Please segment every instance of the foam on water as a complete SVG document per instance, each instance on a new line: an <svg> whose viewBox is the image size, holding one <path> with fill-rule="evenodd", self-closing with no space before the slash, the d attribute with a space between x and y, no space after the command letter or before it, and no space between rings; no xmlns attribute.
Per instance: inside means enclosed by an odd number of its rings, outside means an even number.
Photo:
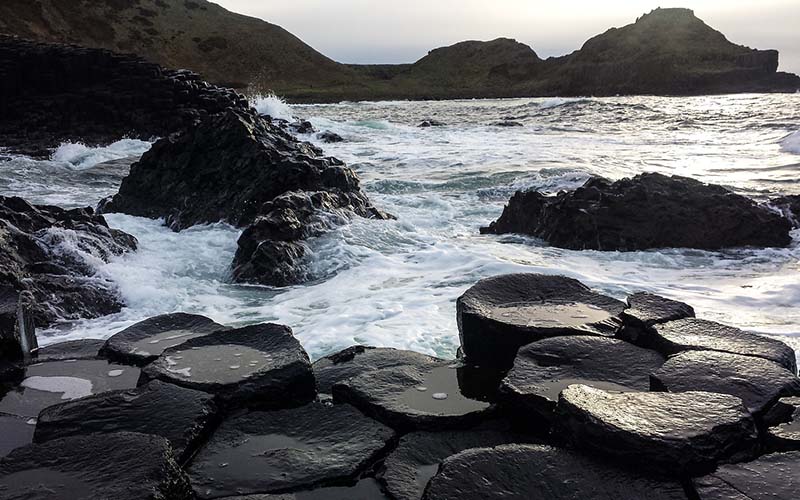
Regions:
<svg viewBox="0 0 800 500"><path fill-rule="evenodd" d="M264 95L257 95L250 98L250 104L261 114L266 114L273 118L281 119L289 121L293 121L294 119L292 108L281 98L273 94L268 94Z"/></svg>
<svg viewBox="0 0 800 500"><path fill-rule="evenodd" d="M101 147L89 147L83 144L66 142L61 144L51 155L51 161L65 164L74 169L85 169L106 161L133 156L140 156L151 148L152 142L133 139L122 139L107 146Z"/></svg>

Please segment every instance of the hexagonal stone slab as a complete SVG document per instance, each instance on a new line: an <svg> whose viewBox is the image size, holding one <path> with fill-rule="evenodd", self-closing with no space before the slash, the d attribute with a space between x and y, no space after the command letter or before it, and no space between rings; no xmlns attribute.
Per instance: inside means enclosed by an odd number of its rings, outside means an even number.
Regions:
<svg viewBox="0 0 800 500"><path fill-rule="evenodd" d="M457 301L457 317L462 348L467 359L474 364L510 367L519 347L544 338L567 335L592 335L613 336L622 324L618 317L626 306L623 302L595 293L578 281L567 277L532 274L514 274L494 277L482 280L464 293Z"/></svg>
<svg viewBox="0 0 800 500"><path fill-rule="evenodd" d="M34 364L26 367L24 379L19 386L8 392L0 401L0 413L36 418L42 410L49 406L107 391L132 388L136 386L140 373L139 368L111 363L104 360L66 360Z"/></svg>
<svg viewBox="0 0 800 500"><path fill-rule="evenodd" d="M638 342L640 337L655 325L681 319L695 317L695 310L688 304L645 292L631 294L627 299L628 307L621 313L620 317L624 324L624 328L620 331L620 336L631 342Z"/></svg>
<svg viewBox="0 0 800 500"><path fill-rule="evenodd" d="M193 338L201 337L227 328L206 317L198 315L182 313L175 313L153 317L137 323L114 335L107 340L102 350L102 354L110 359L129 364L143 366L153 361L161 355L166 349L180 345Z"/></svg>
<svg viewBox="0 0 800 500"><path fill-rule="evenodd" d="M53 344L40 348L36 351L33 363L39 363L53 361L80 360L99 359L99 352L104 345L106 341L93 339L85 339Z"/></svg>
<svg viewBox="0 0 800 500"><path fill-rule="evenodd" d="M638 347L625 341L603 337L567 336L541 340L523 347L517 355L513 367L503 381L500 389L502 405L512 411L515 416L525 419L533 417L550 421L553 417L560 392L573 384L583 384L604 389L623 391L649 390L650 374L664 364L665 358L657 352Z"/></svg>
<svg viewBox="0 0 800 500"><path fill-rule="evenodd" d="M0 428L3 432L0 432L0 458L5 456L15 449L26 446L32 442L34 432L36 425L36 420L32 418L15 416L4 414L0 414Z"/></svg>
<svg viewBox="0 0 800 500"><path fill-rule="evenodd" d="M376 458L394 437L394 431L378 422L367 417L349 405L327 405L320 403L313 403L304 407L287 410L248 413L225 421L194 459L188 471L198 498L215 498L227 496L274 492L309 487L327 481L354 478Z"/></svg>
<svg viewBox="0 0 800 500"><path fill-rule="evenodd" d="M668 393L629 392L611 392L582 385L573 385L563 391L558 404L556 427L556 433L576 447L634 463L638 466L650 468L659 473L676 474L708 472L720 461L734 456L747 457L755 456L758 445L758 436L754 420L737 396L700 392Z"/></svg>
<svg viewBox="0 0 800 500"><path fill-rule="evenodd" d="M767 440L774 449L785 451L796 450L800 450L800 397L782 398L777 404L785 408L783 412L784 414L778 423L767 430Z"/></svg>
<svg viewBox="0 0 800 500"><path fill-rule="evenodd" d="M71 437L28 446L16 450L0 461L0 496L6 500L52 499L120 500L188 500L193 497L187 478L173 458L172 451L166 439L157 436L129 433L108 434Z"/></svg>
<svg viewBox="0 0 800 500"><path fill-rule="evenodd" d="M347 402L358 408L366 414L397 429L406 430L439 430L471 426L491 416L495 408L486 398L481 398L464 383L476 379L460 373L474 369L456 361L439 361L428 366L410 365L371 371L333 385L334 402Z"/></svg>
<svg viewBox="0 0 800 500"><path fill-rule="evenodd" d="M800 451L789 453L779 453L763 456L753 462L723 465L710 475L694 479L694 486L700 500L796 500L800 485Z"/></svg>
<svg viewBox="0 0 800 500"><path fill-rule="evenodd" d="M178 346L166 349L161 356L143 369L143 376L150 379L158 379L185 387L214 394L226 405L271 408L295 406L312 401L316 395L315 382L308 356L288 326L272 324L261 324L233 330L220 331L207 335L190 339Z"/></svg>
<svg viewBox="0 0 800 500"><path fill-rule="evenodd" d="M430 481L423 497L427 500L543 500L612 499L685 500L686 496L681 485L676 482L663 482L639 476L627 470L617 469L603 462L562 449L536 445L504 445L493 448L481 448L464 451L445 460L437 474Z"/></svg>
<svg viewBox="0 0 800 500"><path fill-rule="evenodd" d="M792 348L780 341L718 323L700 319L685 319L654 326L649 338L649 345L667 355L690 350L710 350L763 358L777 363L797 374L796 355Z"/></svg>
<svg viewBox="0 0 800 500"><path fill-rule="evenodd" d="M389 497L383 494L377 481L373 478L364 478L356 483L354 486L340 486L322 487L309 490L291 493L279 494L248 495L244 496L228 497L222 500L389 500Z"/></svg>
<svg viewBox="0 0 800 500"><path fill-rule="evenodd" d="M530 438L506 431L486 429L472 429L467 431L413 432L402 437L398 446L386 459L380 481L395 500L419 500L428 482L437 472L440 464L444 459L467 449L497 446L502 444L530 442Z"/></svg>
<svg viewBox="0 0 800 500"><path fill-rule="evenodd" d="M354 377L368 371L399 366L416 365L425 366L440 361L436 359L417 352L387 348L378 348L358 345L350 347L332 355L321 358L314 362L312 366L317 384L318 392L330 394L335 383Z"/></svg>
<svg viewBox="0 0 800 500"><path fill-rule="evenodd" d="M135 389L108 392L49 407L40 413L34 439L37 443L59 438L95 433L136 432L161 436L169 440L180 464L186 462L208 434L217 419L217 409L210 394L180 387L159 381L154 381Z"/></svg>
<svg viewBox="0 0 800 500"><path fill-rule="evenodd" d="M665 364L651 376L651 385L653 389L674 392L697 391L711 392L734 395L742 399L749 411L759 417L782 397L800 395L800 379L782 366L761 358L714 351L688 351L669 358Z"/></svg>

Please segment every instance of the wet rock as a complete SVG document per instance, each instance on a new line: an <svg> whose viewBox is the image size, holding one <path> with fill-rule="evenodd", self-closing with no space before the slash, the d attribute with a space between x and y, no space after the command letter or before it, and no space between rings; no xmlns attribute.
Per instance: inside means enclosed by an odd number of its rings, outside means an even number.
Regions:
<svg viewBox="0 0 800 500"><path fill-rule="evenodd" d="M690 350L710 350L757 357L772 361L795 373L797 372L796 357L794 350L782 342L753 333L743 331L739 329L710 321L698 319L684 319L655 326L647 336L647 344L658 351L668 355Z"/></svg>
<svg viewBox="0 0 800 500"><path fill-rule="evenodd" d="M45 498L49 499L180 500L192 499L191 488L185 475L174 460L172 451L166 439L150 435L130 433L115 433L102 435L79 436L55 440L18 449L0 461L0 491L4 499L16 500Z"/></svg>
<svg viewBox="0 0 800 500"><path fill-rule="evenodd" d="M710 475L692 480L699 500L795 500L800 489L800 452L771 454L761 457L755 461L744 463L723 465Z"/></svg>
<svg viewBox="0 0 800 500"><path fill-rule="evenodd" d="M276 492L310 487L324 482L353 479L375 459L395 436L392 430L365 416L349 405L328 405L313 403L304 407L287 410L248 413L225 421L195 458L190 466L189 473L197 496L202 499L226 496Z"/></svg>
<svg viewBox="0 0 800 500"><path fill-rule="evenodd" d="M134 388L141 373L138 368L110 363L104 360L66 360L47 362L30 365L25 368L25 374L21 384L8 392L0 401L0 412L21 417L36 418L45 407L107 391Z"/></svg>
<svg viewBox="0 0 800 500"><path fill-rule="evenodd" d="M16 363L29 359L38 347L38 342L36 337L33 310L35 306L33 298L30 292L18 293L13 286L3 284L0 288L0 362L9 363ZM4 379L0 377L0 383Z"/></svg>
<svg viewBox="0 0 800 500"><path fill-rule="evenodd" d="M340 486L322 487L311 490L297 492L293 493L277 494L251 495L231 497L227 497L222 500L388 500L387 496L383 494L377 481L373 478L364 478L356 483L354 486Z"/></svg>
<svg viewBox="0 0 800 500"><path fill-rule="evenodd" d="M166 349L159 358L143 368L143 379L158 379L185 387L214 394L224 405L275 408L295 406L311 401L316 395L314 378L308 356L292 333L289 327L273 324L261 324L238 329L222 331L188 340L180 345Z"/></svg>
<svg viewBox="0 0 800 500"><path fill-rule="evenodd" d="M504 120L502 121L494 122L492 125L496 127L522 127L525 126L521 123L516 121L510 120Z"/></svg>
<svg viewBox="0 0 800 500"><path fill-rule="evenodd" d="M321 140L326 143L338 143L346 141L342 136L333 132L327 130L317 134L317 139Z"/></svg>
<svg viewBox="0 0 800 500"><path fill-rule="evenodd" d="M785 451L792 450L800 450L800 397L782 398L776 406L780 406L783 410L784 415L777 419L777 425L770 427L767 433L767 441L772 448Z"/></svg>
<svg viewBox="0 0 800 500"><path fill-rule="evenodd" d="M103 356L126 364L144 366L159 357L165 349L177 346L190 339L206 335L227 328L206 317L198 315L182 313L173 313L150 318L135 324L116 334L107 340L102 350Z"/></svg>
<svg viewBox="0 0 800 500"><path fill-rule="evenodd" d="M448 458L427 486L423 499L430 500L568 500L596 498L613 499L685 500L686 496L681 485L676 482L663 482L637 475L628 470L618 469L600 461L565 450L535 445L504 445L493 448L483 448L468 450Z"/></svg>
<svg viewBox="0 0 800 500"><path fill-rule="evenodd" d="M380 480L393 499L400 500L419 500L428 482L437 472L440 464L444 459L467 449L498 446L502 444L526 442L530 439L506 431L479 429L472 429L467 431L413 432L402 437L396 449L386 458Z"/></svg>
<svg viewBox="0 0 800 500"><path fill-rule="evenodd" d="M7 326L13 297L8 290L21 294L23 317L32 316L35 326L47 326L59 320L71 320L97 317L117 312L123 307L116 286L105 278L96 275L95 262L100 261L108 262L110 258L136 249L136 238L121 231L109 228L104 218L94 214L91 208L67 210L50 206L34 206L19 197L0 197L0 286L4 288L2 304L7 313L2 315L7 318L4 322ZM29 324L31 320L25 319L24 323Z"/></svg>
<svg viewBox="0 0 800 500"><path fill-rule="evenodd" d="M106 341L94 339L85 339L52 344L38 349L35 354L35 362L39 363L53 361L80 360L87 360L98 359L100 350L104 345Z"/></svg>
<svg viewBox="0 0 800 500"><path fill-rule="evenodd" d="M690 305L649 293L642 292L630 295L627 299L628 307L620 315L625 327L619 332L622 338L635 343L643 343L645 339L641 339L654 325L687 318L695 318L695 311Z"/></svg>
<svg viewBox="0 0 800 500"><path fill-rule="evenodd" d="M773 199L769 201L769 205L770 205L776 208L791 222L793 227L796 228L800 227L800 195L789 195Z"/></svg>
<svg viewBox="0 0 800 500"><path fill-rule="evenodd" d="M445 123L442 122L434 119L426 119L421 122L418 126L419 128L423 128L438 127L445 126Z"/></svg>
<svg viewBox="0 0 800 500"><path fill-rule="evenodd" d="M417 352L385 348L378 348L366 346L356 345L334 354L321 358L314 362L312 366L317 384L317 390L322 393L330 394L334 384L356 376L368 371L401 366L433 366L441 361L437 359Z"/></svg>
<svg viewBox="0 0 800 500"><path fill-rule="evenodd" d="M459 362L439 360L428 365L405 365L368 371L352 378L335 383L332 390L334 402L347 402L357 407L364 413L400 430L439 430L472 426L491 416L495 407L488 401L488 397L478 397L467 387L463 386L463 379L458 372L471 369Z"/></svg>
<svg viewBox="0 0 800 500"><path fill-rule="evenodd" d="M532 274L513 274L494 277L482 280L465 292L457 301L457 317L462 348L465 356L470 362L481 365L491 365L508 368L513 364L514 357L519 347L544 338L568 335L594 335L613 336L622 324L617 317L625 308L625 304L614 299L595 293L578 281L567 277Z"/></svg>
<svg viewBox="0 0 800 500"><path fill-rule="evenodd" d="M718 185L707 185L692 179L676 176L670 177L654 173L647 173L613 182L600 178L593 178L574 191L562 192L555 196L547 196L535 191L517 191L499 219L480 232L491 234L522 233L543 239L553 246L576 250L633 251L660 248L692 248L708 250L745 246L766 247L786 247L791 242L789 221L749 199Z"/></svg>
<svg viewBox="0 0 800 500"><path fill-rule="evenodd" d="M741 398L749 411L759 417L782 397L800 395L800 379L780 365L760 358L713 351L689 351L671 357L660 369L653 373L650 386L655 390L664 390L672 392L699 391L729 394Z"/></svg>
<svg viewBox="0 0 800 500"><path fill-rule="evenodd" d="M513 414L527 421L533 416L548 422L552 420L561 391L574 384L583 384L602 389L620 391L648 391L650 374L658 369L666 359L656 352L641 348L620 340L601 337L569 336L544 339L523 347L518 353L513 366L504 380L500 389L503 405L511 410Z"/></svg>
<svg viewBox="0 0 800 500"><path fill-rule="evenodd" d="M77 435L97 433L132 432L157 435L168 439L179 462L186 463L217 421L217 408L209 394L153 380L147 385L123 391L111 391L48 407L39 414L34 440L40 442Z"/></svg>
<svg viewBox="0 0 800 500"><path fill-rule="evenodd" d="M0 433L0 458L4 457L15 449L29 445L32 441L36 424L36 420L32 418L8 415L0 413L0 429L3 429Z"/></svg>
<svg viewBox="0 0 800 500"><path fill-rule="evenodd" d="M313 125L309 121L303 120L299 120L288 124L288 126L294 133L299 134L309 134L315 132L316 130Z"/></svg>
<svg viewBox="0 0 800 500"><path fill-rule="evenodd" d="M582 385L573 385L563 391L558 404L555 433L574 446L635 464L663 474L687 474L707 472L722 460L735 456L754 457L758 447L758 435L753 417L743 405L741 399L735 396L702 392L665 393L643 392L611 392Z"/></svg>

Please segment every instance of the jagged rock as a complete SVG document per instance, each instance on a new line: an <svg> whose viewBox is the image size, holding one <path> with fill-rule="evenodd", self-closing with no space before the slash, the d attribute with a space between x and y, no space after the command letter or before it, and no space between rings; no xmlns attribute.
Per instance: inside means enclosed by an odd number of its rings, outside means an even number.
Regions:
<svg viewBox="0 0 800 500"><path fill-rule="evenodd" d="M141 372L138 368L110 363L104 360L65 360L47 362L30 365L25 368L24 378L19 386L13 388L0 399L0 412L21 417L36 418L45 407L107 391L134 388Z"/></svg>
<svg viewBox="0 0 800 500"><path fill-rule="evenodd" d="M317 139L321 140L326 143L338 143L346 141L342 136L331 131L325 131L317 134Z"/></svg>
<svg viewBox="0 0 800 500"><path fill-rule="evenodd" d="M676 482L664 482L637 475L627 470L615 468L603 462L565 450L535 445L505 445L492 448L483 448L468 450L446 459L427 487L423 499L428 500L530 500L619 499L685 500L686 496L681 485Z"/></svg>
<svg viewBox="0 0 800 500"><path fill-rule="evenodd" d="M354 377L335 383L332 390L334 401L350 403L366 414L400 430L439 430L471 426L491 416L495 408L489 401L491 395L478 395L473 388L464 386L466 380L459 372L473 369L459 362L446 361L433 359L430 365L403 365L364 372Z"/></svg>
<svg viewBox="0 0 800 500"><path fill-rule="evenodd" d="M151 362L160 356L165 349L180 345L189 339L207 335L227 328L206 317L198 315L182 313L174 313L149 318L133 325L114 335L107 340L102 350L102 356L127 364L143 366Z"/></svg>
<svg viewBox="0 0 800 500"><path fill-rule="evenodd" d="M789 195L769 200L769 205L770 205L778 209L792 224L794 228L800 228L800 195Z"/></svg>
<svg viewBox="0 0 800 500"><path fill-rule="evenodd" d="M0 458L4 457L15 449L29 445L32 441L36 424L36 420L28 417L23 417L8 415L0 413L0 427L3 431L0 435Z"/></svg>
<svg viewBox="0 0 800 500"><path fill-rule="evenodd" d="M774 449L783 450L800 450L800 397L782 398L774 409L780 406L783 414L777 418L774 425L770 427L767 433L767 439L769 443ZM768 421L767 416L763 420ZM769 426L773 422L767 422Z"/></svg>
<svg viewBox="0 0 800 500"><path fill-rule="evenodd" d="M625 308L625 304L614 299L595 293L578 281L567 277L532 274L511 274L484 279L465 292L457 301L457 317L462 349L467 359L476 364L510 367L518 349L522 346L544 338L567 335L614 335L622 323L617 317Z"/></svg>
<svg viewBox="0 0 800 500"><path fill-rule="evenodd" d="M353 479L375 459L395 436L392 430L365 416L349 405L328 405L313 403L304 407L287 410L248 413L225 421L195 458L188 471L198 498L205 499L225 496L272 492L311 487L324 482Z"/></svg>
<svg viewBox="0 0 800 500"><path fill-rule="evenodd" d="M800 452L770 454L762 457L757 460L745 463L723 465L710 475L694 479L693 483L699 500L796 500L797 492L800 488Z"/></svg>
<svg viewBox="0 0 800 500"><path fill-rule="evenodd" d="M338 486L322 487L300 492L280 494L249 495L243 496L227 497L221 500L389 500L389 498L383 494L377 481L373 478L368 477L360 480L353 486Z"/></svg>
<svg viewBox="0 0 800 500"><path fill-rule="evenodd" d="M164 350L160 357L144 368L142 374L144 379L158 379L185 387L211 393L226 405L271 408L295 406L311 401L316 396L315 383L308 355L294 336L290 327L273 324L262 324L237 329L220 331L207 335L193 338L177 346Z"/></svg>
<svg viewBox="0 0 800 500"><path fill-rule="evenodd" d="M53 344L40 348L36 351L34 361L38 363L53 361L80 360L87 360L98 359L100 350L104 345L106 341L95 339L84 339Z"/></svg>
<svg viewBox="0 0 800 500"><path fill-rule="evenodd" d="M309 121L305 120L299 120L288 124L288 126L294 133L299 134L309 134L315 132L316 130L313 125Z"/></svg>
<svg viewBox="0 0 800 500"><path fill-rule="evenodd" d="M522 233L543 239L553 246L578 250L625 251L683 247L710 250L745 246L768 247L787 247L791 241L789 220L719 185L707 185L689 178L651 173L646 173L614 182L600 178L591 178L580 188L553 196L546 196L536 191L518 192L513 196L499 219L480 231L489 234Z"/></svg>
<svg viewBox="0 0 800 500"><path fill-rule="evenodd" d="M782 397L800 395L800 380L792 373L776 363L756 357L713 351L690 351L673 356L658 370L651 376L651 387L656 390L663 390L671 392L700 391L734 395L742 399L747 409L758 418Z"/></svg>
<svg viewBox="0 0 800 500"><path fill-rule="evenodd" d="M783 342L714 322L700 319L685 319L657 325L647 334L646 339L648 346L666 355L670 355L689 350L710 350L757 357L769 360L781 365L793 373L797 373L796 356L794 350Z"/></svg>
<svg viewBox="0 0 800 500"><path fill-rule="evenodd" d="M601 337L569 336L540 340L520 349L513 366L501 385L502 405L527 422L532 416L548 422L552 420L561 391L574 384L583 384L602 389L622 391L648 391L650 374L664 364L665 358L656 352L641 348L620 340Z"/></svg>
<svg viewBox="0 0 800 500"><path fill-rule="evenodd" d="M424 489L428 482L436 473L441 462L445 459L467 449L497 446L503 444L528 442L529 438L505 431L482 429L471 429L467 431L413 432L402 437L396 449L386 458L380 480L393 499L400 500L418 500L422 497Z"/></svg>
<svg viewBox="0 0 800 500"><path fill-rule="evenodd" d="M172 451L167 440L156 436L132 433L116 433L100 435L79 436L55 440L18 449L0 461L0 492L6 500L50 499L55 500L84 499L91 500L111 499L118 500L188 500L192 499L191 488L186 476L174 460Z"/></svg>
<svg viewBox="0 0 800 500"><path fill-rule="evenodd" d="M445 123L442 122L434 119L426 119L421 122L418 126L419 128L423 128L438 127L445 126Z"/></svg>
<svg viewBox="0 0 800 500"><path fill-rule="evenodd" d="M319 359L312 364L318 391L322 393L330 394L334 384L356 376L368 371L394 367L412 365L424 367L436 364L441 360L416 352L386 348L378 348L366 346L356 345L334 354Z"/></svg>
<svg viewBox="0 0 800 500"><path fill-rule="evenodd" d="M695 317L695 311L690 305L649 293L642 292L630 295L627 299L628 307L620 315L625 327L620 332L621 337L635 343L640 342L640 337L646 334L654 325L682 319Z"/></svg>
<svg viewBox="0 0 800 500"><path fill-rule="evenodd" d="M72 320L82 318L93 318L117 312L123 307L115 285L103 277L97 276L92 261L107 261L111 258L136 249L136 238L117 229L110 229L102 216L95 215L91 208L67 210L50 206L35 206L18 197L0 197L0 284L6 291L10 288L18 293L25 292L23 310L30 312L36 326L47 326L58 320Z"/></svg>
<svg viewBox="0 0 800 500"><path fill-rule="evenodd" d="M28 360L38 348L38 341L36 335L33 315L34 301L32 294L28 292L19 293L12 285L0 285L0 362L7 363L17 363L23 360ZM0 382L5 381L0 375Z"/></svg>
<svg viewBox="0 0 800 500"><path fill-rule="evenodd" d="M48 407L39 414L34 440L39 443L65 437L95 433L134 432L157 435L168 439L180 464L187 462L210 431L217 418L217 408L209 394L153 380L147 385L124 391L112 391Z"/></svg>
<svg viewBox="0 0 800 500"><path fill-rule="evenodd" d="M753 417L744 406L741 399L735 396L702 392L666 393L644 392L611 392L583 385L572 385L563 391L558 403L555 433L573 446L625 461L662 474L687 474L707 472L721 461L735 456L746 458L755 456L758 446L758 435Z"/></svg>
<svg viewBox="0 0 800 500"><path fill-rule="evenodd" d="M524 124L521 123L516 121L510 120L504 120L502 121L495 122L491 125L498 127L524 127Z"/></svg>

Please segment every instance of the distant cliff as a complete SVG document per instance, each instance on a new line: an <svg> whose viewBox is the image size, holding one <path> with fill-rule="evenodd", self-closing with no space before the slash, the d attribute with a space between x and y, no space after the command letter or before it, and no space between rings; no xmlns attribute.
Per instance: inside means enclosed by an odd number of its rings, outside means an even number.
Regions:
<svg viewBox="0 0 800 500"><path fill-rule="evenodd" d="M756 50L729 42L724 35L705 24L689 9L656 9L630 25L612 29L587 41L582 48L569 55L542 60L531 47L503 38L488 42L469 41L434 50L416 63L401 65L346 65L332 61L280 27L261 20L235 14L205 0L4 0L0 5L0 32L44 41L65 42L137 54L166 67L192 69L211 82L258 91L272 90L294 101L322 101L402 98L406 99L639 94L681 95L744 92L793 92L800 89L800 76L778 72L778 51Z"/></svg>

